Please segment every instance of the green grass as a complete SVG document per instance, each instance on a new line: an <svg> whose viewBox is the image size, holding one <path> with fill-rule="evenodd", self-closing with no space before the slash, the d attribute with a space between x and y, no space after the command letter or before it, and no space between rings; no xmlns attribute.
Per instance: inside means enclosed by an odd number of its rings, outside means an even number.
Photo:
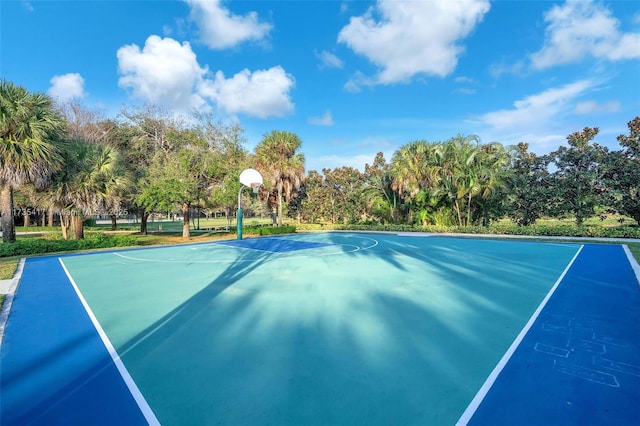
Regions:
<svg viewBox="0 0 640 426"><path fill-rule="evenodd" d="M638 263L640 263L640 243L627 243L627 245L632 254Z"/></svg>
<svg viewBox="0 0 640 426"><path fill-rule="evenodd" d="M0 280L11 279L15 273L19 262L19 258L0 258Z"/></svg>

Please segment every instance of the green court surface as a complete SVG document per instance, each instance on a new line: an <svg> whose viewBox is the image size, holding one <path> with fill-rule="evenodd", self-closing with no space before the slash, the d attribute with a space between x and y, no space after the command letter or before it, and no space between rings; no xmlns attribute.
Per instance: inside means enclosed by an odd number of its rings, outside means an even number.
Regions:
<svg viewBox="0 0 640 426"><path fill-rule="evenodd" d="M344 233L300 234L287 237L189 245L64 257L60 259L155 415L161 424L408 424L453 425L581 249L578 244Z"/></svg>

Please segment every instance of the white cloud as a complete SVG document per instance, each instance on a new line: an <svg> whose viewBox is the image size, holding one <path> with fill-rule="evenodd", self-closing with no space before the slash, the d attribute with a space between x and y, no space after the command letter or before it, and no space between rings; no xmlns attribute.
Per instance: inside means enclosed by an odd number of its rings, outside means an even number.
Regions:
<svg viewBox="0 0 640 426"><path fill-rule="evenodd" d="M180 43L172 38L161 38L153 34L146 41L143 50L134 44L121 47L117 52L118 65L121 76L118 83L120 87L131 90L134 97L151 103L166 104L179 111L186 112L195 109L203 109L205 101L195 90L207 70L199 66L196 56L188 42Z"/></svg>
<svg viewBox="0 0 640 426"><path fill-rule="evenodd" d="M476 82L473 78L466 76L459 76L454 79L455 83L464 84L476 84Z"/></svg>
<svg viewBox="0 0 640 426"><path fill-rule="evenodd" d="M203 94L216 102L218 106L230 114L237 114L241 113L260 118L265 118L273 116L283 116L293 111L294 105L290 96L290 90L296 85L292 76L286 73L282 67L276 66L266 70L260 70L252 72L246 69L227 79L221 71L217 72L213 81L204 81L201 89Z"/></svg>
<svg viewBox="0 0 640 426"><path fill-rule="evenodd" d="M466 76L459 76L454 79L455 83L463 85L476 85L477 83L473 78ZM476 89L469 87L460 87L452 92L465 95L471 95L476 93Z"/></svg>
<svg viewBox="0 0 640 426"><path fill-rule="evenodd" d="M488 0L437 0L415 1L379 0L362 16L352 17L349 23L339 32L338 41L345 44L381 68L375 79L376 84L385 84L408 81L414 76L420 74L441 77L449 75L455 68L459 57L465 49L459 42L467 37L491 7Z"/></svg>
<svg viewBox="0 0 640 426"><path fill-rule="evenodd" d="M586 125L595 125L591 123L585 123L583 116L576 116L580 114L585 114L594 108L601 110L607 108L616 108L616 102L600 104L579 100L586 95L597 89L602 82L593 80L579 80L570 84L548 89L542 92L528 96L514 102L513 108L494 111L484 114L469 122L473 132L482 136L483 141L498 141L506 145L515 144L519 142L529 142L532 153L545 154L566 143L566 135L581 129Z"/></svg>
<svg viewBox="0 0 640 426"><path fill-rule="evenodd" d="M352 77L345 83L344 88L347 92L356 93L361 92L363 86L372 86L376 84L375 80L371 78L366 76L360 71L356 71Z"/></svg>
<svg viewBox="0 0 640 426"><path fill-rule="evenodd" d="M86 96L84 88L85 82L82 76L78 73L69 73L67 74L55 76L50 80L51 86L48 90L48 94L52 97L62 101L81 98Z"/></svg>
<svg viewBox="0 0 640 426"><path fill-rule="evenodd" d="M316 51L315 53L316 57L320 60L320 68L343 68L343 61L338 57L334 54L325 50L319 51L321 52Z"/></svg>
<svg viewBox="0 0 640 426"><path fill-rule="evenodd" d="M455 90L454 89L454 93L457 93L465 95L471 95L476 93L476 89L470 88L460 88Z"/></svg>
<svg viewBox="0 0 640 426"><path fill-rule="evenodd" d="M495 129L508 129L521 128L533 125L539 125L548 122L562 114L566 114L571 108L572 102L577 98L582 95L595 86L594 82L590 80L582 80L557 88L549 89L541 93L529 96L523 99L514 102L514 108L487 113L481 116L481 121Z"/></svg>
<svg viewBox="0 0 640 426"><path fill-rule="evenodd" d="M294 109L289 92L295 84L293 77L286 73L282 67L276 66L266 70L252 71L245 69L227 80L219 70L212 79L207 67L200 66L196 56L188 42L179 43L175 40L152 35L145 41L145 46L141 49L136 45L127 45L120 48L117 53L120 76L119 83L120 87L130 90L133 96L149 103L167 105L177 112L186 113L196 110L205 111L212 109L207 100L213 101L218 108L230 114L242 114L263 118L274 116L283 116Z"/></svg>
<svg viewBox="0 0 640 426"><path fill-rule="evenodd" d="M620 23L604 5L597 4L591 0L568 1L562 5L552 7L545 15L546 28L544 46L538 51L529 56L534 69L545 69L553 66L579 62L588 56L613 61L640 58L640 33L623 33L620 29Z"/></svg>
<svg viewBox="0 0 640 426"><path fill-rule="evenodd" d="M520 60L513 64L509 64L505 62L496 63L489 65L489 71L490 75L494 78L498 78L504 74L513 74L517 75L519 74L523 74L527 66L526 61Z"/></svg>
<svg viewBox="0 0 640 426"><path fill-rule="evenodd" d="M575 114L584 115L600 113L613 113L619 111L621 106L620 102L616 101L611 101L603 103L599 103L595 101L591 100L577 103L574 110Z"/></svg>
<svg viewBox="0 0 640 426"><path fill-rule="evenodd" d="M312 125L325 126L332 126L334 123L332 115L330 110L328 110L321 116L315 117L311 117L308 119L308 123Z"/></svg>
<svg viewBox="0 0 640 426"><path fill-rule="evenodd" d="M246 41L258 41L266 37L272 28L271 24L260 22L257 13L253 11L242 16L233 14L230 10L222 6L222 0L184 0L191 8L190 18L195 21L200 30L200 38L207 46L213 49L223 49L233 47Z"/></svg>

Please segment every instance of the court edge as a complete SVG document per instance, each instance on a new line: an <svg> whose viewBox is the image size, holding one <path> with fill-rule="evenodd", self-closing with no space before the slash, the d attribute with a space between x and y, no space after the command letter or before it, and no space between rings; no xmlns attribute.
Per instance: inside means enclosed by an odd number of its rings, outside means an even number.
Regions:
<svg viewBox="0 0 640 426"><path fill-rule="evenodd" d="M554 284L533 314L488 377L464 412L456 423L456 426L464 426L469 422L495 382L497 378L511 358L520 344L535 322L553 294L556 290L583 249L585 245L581 245L576 253Z"/></svg>
<svg viewBox="0 0 640 426"><path fill-rule="evenodd" d="M79 289L73 278L70 274L61 258L58 259L67 277L90 319L118 371L149 425L152 426L159 426L160 422L155 415L120 358L105 332L98 321Z"/></svg>

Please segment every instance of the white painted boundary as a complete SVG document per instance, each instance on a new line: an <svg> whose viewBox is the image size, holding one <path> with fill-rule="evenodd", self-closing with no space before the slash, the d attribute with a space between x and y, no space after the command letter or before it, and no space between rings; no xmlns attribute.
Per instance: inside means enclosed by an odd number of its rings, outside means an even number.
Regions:
<svg viewBox="0 0 640 426"><path fill-rule="evenodd" d="M26 260L26 258L21 258L19 262L13 277L9 280L3 280L2 287L2 293L5 294L5 299L0 314L0 345L2 342L14 298L21 279L22 274Z"/></svg>
<svg viewBox="0 0 640 426"><path fill-rule="evenodd" d="M627 244L623 245L623 249L635 274L637 280L639 285L640 285L640 266L631 252Z"/></svg>
<svg viewBox="0 0 640 426"><path fill-rule="evenodd" d="M557 280L540 304L527 323L498 363L475 396L467 408L456 423L456 426L466 425L471 419L501 372L504 368L521 342L524 338L559 285L583 249L584 245L581 245L577 252Z"/></svg>
<svg viewBox="0 0 640 426"><path fill-rule="evenodd" d="M150 259L139 257L130 256L117 252L113 252L112 254L121 258L134 261L158 263L186 263L193 264L197 263L210 264L228 264L244 262L287 260L305 258L313 258L327 256L344 255L344 254L367 250L376 247L380 242L372 238L359 237L363 239L371 241L371 245L365 246L361 246L353 244L331 243L327 243L329 246L348 247L344 250L325 253L299 254L290 255L289 252L274 252L266 250L258 250L248 247L237 246L230 244L225 244L216 242L211 244L216 244L220 246L228 247L242 251L259 251L266 254L271 257L258 257L246 259L207 260L193 260L187 259L183 260L163 259ZM310 248L302 250L312 250L315 248Z"/></svg>
<svg viewBox="0 0 640 426"><path fill-rule="evenodd" d="M58 258L61 265L88 315L120 374L136 402L149 425L155 426L161 424L158 420L123 363L102 327L95 316L63 262L62 258Z"/></svg>

